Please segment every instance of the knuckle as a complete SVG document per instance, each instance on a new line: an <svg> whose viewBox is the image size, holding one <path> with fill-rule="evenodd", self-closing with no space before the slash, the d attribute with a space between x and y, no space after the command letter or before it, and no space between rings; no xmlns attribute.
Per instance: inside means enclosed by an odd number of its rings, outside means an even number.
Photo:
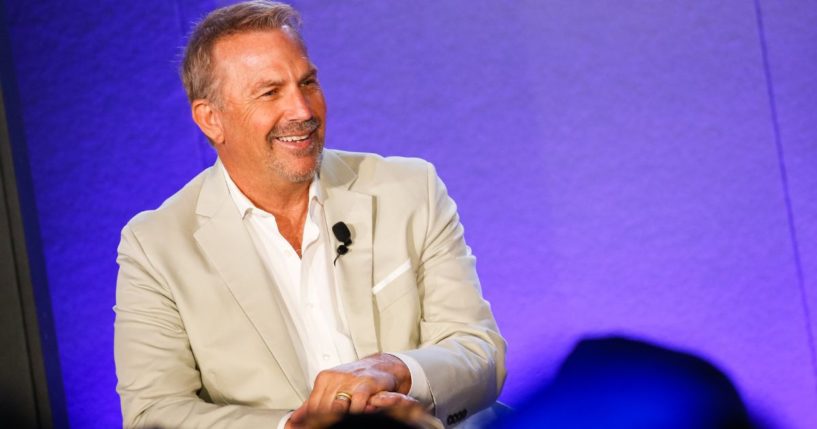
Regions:
<svg viewBox="0 0 817 429"><path fill-rule="evenodd" d="M354 389L354 393L370 396L374 391L374 390L370 384L365 383L361 383L357 385L356 385Z"/></svg>
<svg viewBox="0 0 817 429"><path fill-rule="evenodd" d="M375 386L379 384L377 379L376 378L369 375L365 375L360 377L360 381L366 385Z"/></svg>
<svg viewBox="0 0 817 429"><path fill-rule="evenodd" d="M320 379L329 378L333 376L334 371L330 369L324 369L326 370L321 370L317 375L316 379Z"/></svg>

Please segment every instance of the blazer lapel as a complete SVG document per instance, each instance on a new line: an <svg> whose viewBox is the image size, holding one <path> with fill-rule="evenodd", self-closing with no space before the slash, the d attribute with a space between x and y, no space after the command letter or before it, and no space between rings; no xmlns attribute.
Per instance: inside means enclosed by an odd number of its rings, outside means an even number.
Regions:
<svg viewBox="0 0 817 429"><path fill-rule="evenodd" d="M325 151L320 180L326 198L324 202L325 216L329 228L337 222L343 222L350 228L352 241L348 253L339 257L334 268L334 280L341 297L353 343L359 359L380 351L374 317L374 302L371 290L373 283L373 208L374 200L372 196L349 190L357 176L333 151ZM334 248L340 243L332 236L330 242Z"/></svg>
<svg viewBox="0 0 817 429"><path fill-rule="evenodd" d="M219 160L203 184L198 203L197 214L208 218L194 235L197 241L210 260L278 363L295 392L305 401L309 394L304 370L299 362L300 342L290 336L290 332L296 332L292 327L292 320L273 280L265 268L240 214L230 198Z"/></svg>

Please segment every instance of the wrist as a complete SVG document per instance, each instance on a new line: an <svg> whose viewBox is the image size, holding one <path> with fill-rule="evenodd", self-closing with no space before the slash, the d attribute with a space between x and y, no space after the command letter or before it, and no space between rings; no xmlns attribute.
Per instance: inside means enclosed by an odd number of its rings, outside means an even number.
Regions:
<svg viewBox="0 0 817 429"><path fill-rule="evenodd" d="M384 370L393 376L394 382L394 391L403 394L408 394L412 385L412 380L410 371L407 365L399 358L393 355L386 353L381 354L381 356L387 363L387 368Z"/></svg>

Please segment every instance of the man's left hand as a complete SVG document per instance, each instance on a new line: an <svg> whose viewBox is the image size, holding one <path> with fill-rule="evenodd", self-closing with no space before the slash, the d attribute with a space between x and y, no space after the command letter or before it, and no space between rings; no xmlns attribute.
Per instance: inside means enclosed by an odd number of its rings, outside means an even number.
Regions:
<svg viewBox="0 0 817 429"><path fill-rule="evenodd" d="M366 411L370 398L376 394L383 391L407 394L411 386L411 377L407 366L397 357L387 354L376 354L357 361L342 365L320 372L316 378L312 392L307 401L291 415L290 420L296 424L301 423L307 415L358 413Z"/></svg>

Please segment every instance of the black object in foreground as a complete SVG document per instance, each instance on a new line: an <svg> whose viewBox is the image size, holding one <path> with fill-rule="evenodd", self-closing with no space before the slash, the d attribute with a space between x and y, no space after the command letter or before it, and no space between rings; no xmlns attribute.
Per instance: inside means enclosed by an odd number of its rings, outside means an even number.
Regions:
<svg viewBox="0 0 817 429"><path fill-rule="evenodd" d="M343 222L337 222L332 226L332 230L334 235L338 241L342 243L336 248L337 255L333 262L333 266L339 257L346 254L349 250L348 246L352 245L351 233L347 225Z"/></svg>
<svg viewBox="0 0 817 429"><path fill-rule="evenodd" d="M552 383L542 388L512 415L494 425L495 428L604 428L608 429L639 428L683 429L690 428L752 428L745 405L730 379L712 364L697 356L667 349L641 341L619 337L582 340L566 359Z"/></svg>

